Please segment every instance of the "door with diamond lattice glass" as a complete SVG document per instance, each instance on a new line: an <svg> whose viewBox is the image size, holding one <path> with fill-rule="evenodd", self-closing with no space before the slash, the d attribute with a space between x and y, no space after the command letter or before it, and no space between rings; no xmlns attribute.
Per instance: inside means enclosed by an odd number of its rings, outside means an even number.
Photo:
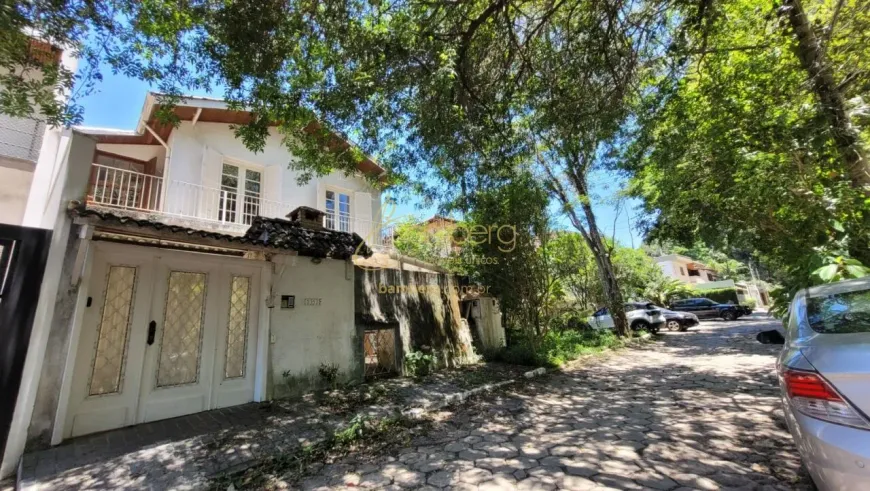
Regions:
<svg viewBox="0 0 870 491"><path fill-rule="evenodd" d="M64 438L253 401L256 366L259 295L261 266L251 261L208 255L95 242L87 304L80 306L84 314L75 362L72 391L63 430Z"/></svg>
<svg viewBox="0 0 870 491"><path fill-rule="evenodd" d="M147 326L150 316L150 300L153 261L150 256L119 253L112 247L97 243L89 280L87 301L77 307L77 315L82 314L81 330L78 339L69 405L66 415L64 437L75 436L135 424L140 390L140 385Z"/></svg>
<svg viewBox="0 0 870 491"><path fill-rule="evenodd" d="M151 311L155 326L147 344L139 420L145 422L183 415L208 409L212 379L211 368L214 362L217 316L215 310L219 308L218 295L220 288L220 267L214 264L194 262L181 256L166 254L161 257L157 267Z"/></svg>

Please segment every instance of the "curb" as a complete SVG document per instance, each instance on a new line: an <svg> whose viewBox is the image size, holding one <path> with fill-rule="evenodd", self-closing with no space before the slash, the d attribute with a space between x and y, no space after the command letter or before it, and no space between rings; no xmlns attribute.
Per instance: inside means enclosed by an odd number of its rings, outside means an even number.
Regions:
<svg viewBox="0 0 870 491"><path fill-rule="evenodd" d="M486 384L460 392L443 396L441 400L424 406L411 408L401 411L402 416L414 419L418 419L431 412L459 402L463 402L472 396L512 384L518 381L519 377L515 378L493 383ZM548 369L542 367L522 373L522 378L531 379L546 374Z"/></svg>

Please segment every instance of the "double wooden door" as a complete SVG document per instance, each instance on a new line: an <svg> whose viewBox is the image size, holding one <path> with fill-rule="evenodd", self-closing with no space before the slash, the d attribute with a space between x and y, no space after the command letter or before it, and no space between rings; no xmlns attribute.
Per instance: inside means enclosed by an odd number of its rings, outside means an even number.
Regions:
<svg viewBox="0 0 870 491"><path fill-rule="evenodd" d="M77 350L71 396L64 432L65 438L253 401L259 294L259 267L226 257L97 242L85 314Z"/></svg>

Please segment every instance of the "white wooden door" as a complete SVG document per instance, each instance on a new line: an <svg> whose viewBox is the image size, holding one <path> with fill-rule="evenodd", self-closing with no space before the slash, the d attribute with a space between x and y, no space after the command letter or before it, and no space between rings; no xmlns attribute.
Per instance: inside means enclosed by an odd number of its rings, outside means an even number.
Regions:
<svg viewBox="0 0 870 491"><path fill-rule="evenodd" d="M243 265L226 265L221 270L217 332L213 381L213 393L210 407L214 408L227 407L253 401L255 378L258 316L258 306L260 278L260 268Z"/></svg>
<svg viewBox="0 0 870 491"><path fill-rule="evenodd" d="M208 410L211 394L216 336L217 314L220 287L218 269L215 265L172 254L163 254L157 262L151 312L152 334L147 340L138 422L148 422Z"/></svg>
<svg viewBox="0 0 870 491"><path fill-rule="evenodd" d="M256 360L260 267L236 259L199 254L98 243L90 288L93 298L83 320L81 339L77 350L74 381L64 432L65 438L253 401Z"/></svg>
<svg viewBox="0 0 870 491"><path fill-rule="evenodd" d="M71 394L64 429L64 437L75 436L102 431L134 424L137 420L137 410L140 393L140 384L148 325L151 317L150 309L154 259L152 255L114 250L105 244L95 243L95 252L87 304L76 354Z"/></svg>

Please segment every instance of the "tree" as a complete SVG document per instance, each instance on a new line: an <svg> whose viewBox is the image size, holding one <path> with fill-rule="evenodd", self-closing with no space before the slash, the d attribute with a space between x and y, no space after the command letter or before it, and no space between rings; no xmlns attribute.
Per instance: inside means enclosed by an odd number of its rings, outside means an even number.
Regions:
<svg viewBox="0 0 870 491"><path fill-rule="evenodd" d="M848 113L844 95L835 77L833 68L802 4L801 0L785 0L780 10L787 19L796 41L796 54L810 82L821 112L830 128L830 134L843 162L852 185L862 191L865 196L870 196L870 161L868 161L865 145L858 131L853 125ZM845 2L839 0L835 11L837 15ZM831 19L831 31L835 26L836 16Z"/></svg>
<svg viewBox="0 0 870 491"><path fill-rule="evenodd" d="M546 209L548 198L546 191L530 173L521 173L514 180L496 188L477 192L466 222L459 230L470 233L458 239L462 246L461 260L471 279L477 283L488 287L500 300L508 327L525 331L537 338L544 334L555 304L562 296L550 243L552 235ZM474 233L480 230L492 231L484 236Z"/></svg>
<svg viewBox="0 0 870 491"><path fill-rule="evenodd" d="M671 51L675 63L655 72L646 83L631 133L632 142L622 166L632 174L631 193L642 198L654 218L646 224L652 240L665 239L689 246L699 241L724 250L739 249L766 263L784 284L805 286L832 251L839 251L863 264L870 260L868 202L849 160L844 158L844 143L830 115L832 107L810 83L802 47L784 18L753 0L734 0L715 4L700 27L686 29ZM821 63L833 74L844 103L860 116L870 54L863 40L870 15L855 2L825 2L812 22L824 27L826 65L817 52L813 63ZM868 137L864 118L849 119L853 135ZM840 24L832 21L837 4L843 6Z"/></svg>
<svg viewBox="0 0 870 491"><path fill-rule="evenodd" d="M610 256L592 210L587 174L605 163L609 148L625 120L643 59L660 49L654 41L667 20L658 2L627 3L616 0L590 2L579 0L503 0L366 2L354 0L283 0L216 2L121 1L95 5L117 7L118 11L93 9L91 3L35 1L48 15L25 7L15 11L22 24L37 28L69 6L102 45L91 61L108 60L112 68L158 83L164 93L162 118L172 123L171 105L186 89L221 86L231 107L252 111L251 121L236 128L236 135L252 150L261 150L273 124L284 136L302 180L337 169L352 172L361 152L355 145L338 152L322 152L333 144L333 132L350 131L365 152L377 154L397 181L464 212L477 190L495 187L514 177L518 167L535 161L551 193L594 254L602 286L619 334L629 334L622 307L622 295ZM81 42L82 34L69 28L60 30L70 41Z"/></svg>

